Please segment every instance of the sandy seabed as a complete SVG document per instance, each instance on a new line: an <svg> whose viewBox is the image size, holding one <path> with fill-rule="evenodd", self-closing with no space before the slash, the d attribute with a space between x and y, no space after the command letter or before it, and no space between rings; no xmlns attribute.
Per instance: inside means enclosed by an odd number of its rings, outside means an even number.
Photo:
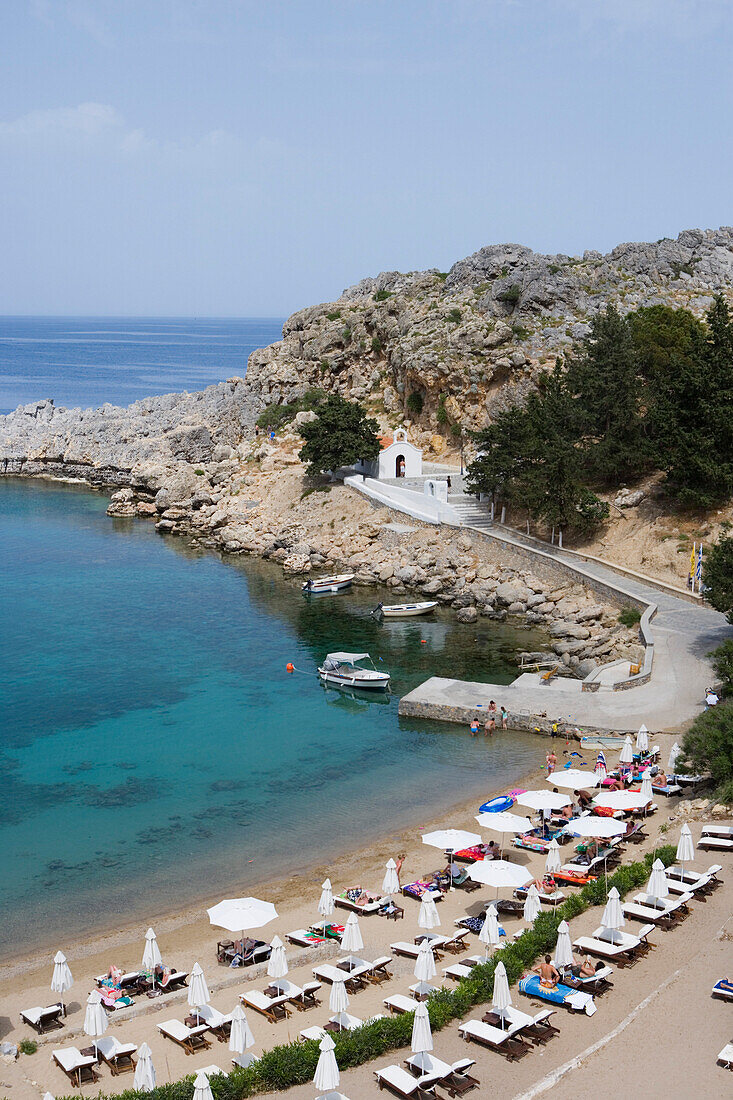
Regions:
<svg viewBox="0 0 733 1100"><path fill-rule="evenodd" d="M709 996L716 979L733 972L733 897L730 855L696 852L695 869L722 862L724 885L703 902L695 901L691 916L674 930L653 932L654 951L632 967L614 971L614 989L598 1000L593 1018L558 1010L553 1019L562 1033L515 1064L460 1039L455 1023L434 1036L435 1055L449 1061L468 1056L476 1059L475 1073L482 1085L474 1094L532 1098L550 1090L558 1100L585 1098L722 1096L731 1093L733 1076L715 1064L718 1052L733 1038L731 1006ZM37 1100L46 1091L60 1095L72 1092L69 1083L51 1059L52 1049L91 1043L83 1033L84 1004L97 976L113 963L127 971L139 969L147 922L66 944L56 944L50 927L47 949L0 966L0 1038L16 1043L23 1037L37 1038L38 1053L0 1067L2 1094L17 1100ZM259 932L267 940L316 921L321 880L328 874L336 892L353 885L379 889L386 860L404 851L403 883L441 865L441 853L420 843L421 831L449 826L476 830L477 797L435 816L440 791L425 801L425 825L398 833L384 832L383 839L300 875L261 885L252 891L276 903L280 917ZM264 989L268 981L261 967L256 973L218 966L215 954L217 940L230 935L210 926L203 910L220 896L187 911L151 917L166 964L188 971L197 960L204 969L214 1007L229 1013L245 989ZM150 1044L159 1084L214 1064L227 1071L232 1054L212 1036L211 1048L191 1056L160 1035L155 1024L189 1014L185 990L152 1000L138 999L135 1007L110 1016L109 1034L125 1042ZM56 1001L49 988L54 953L60 946L67 956L76 982L67 996L68 1013L64 1029L38 1038L20 1021L19 1010ZM297 1040L301 1029L328 1021L328 986L323 985L321 1005L274 1024L249 1009L246 1013L256 1041L254 1055L276 1044ZM404 898L405 919L394 923L376 915L360 918L365 959L389 953L389 943L417 936L418 902ZM406 991L414 981L412 962L395 957L390 981L351 995L349 1011L363 1019L384 1010L383 998ZM353 1100L377 1095L373 1069L402 1060L410 1051L399 1051L342 1074L341 1091ZM486 888L471 894L451 890L439 906L442 933L450 931L460 916L478 913L493 893ZM288 948L289 978L300 985L312 978L311 967L339 955L334 945L312 949ZM677 842L677 826L664 835L659 831L678 801L662 799L648 826L649 841L631 848L625 860L638 860L657 843ZM112 1093L132 1087L132 1074L113 1077L104 1065L97 1085L84 1087L85 1094ZM599 924L600 910L591 910L572 921L572 938L591 932ZM540 856L513 849L511 858L539 874L544 863ZM537 1012L543 1006L513 990L514 1001L521 1010ZM313 1083L288 1091L292 1100L312 1100ZM543 772L537 771L517 782L522 787L544 786ZM501 917L509 937L523 924L518 917ZM665 762L672 736L655 736ZM438 964L437 984L455 956L447 955ZM466 955L482 950L475 935L468 936ZM538 763L543 761L548 742L538 740ZM700 836L700 825L692 824L694 839Z"/></svg>

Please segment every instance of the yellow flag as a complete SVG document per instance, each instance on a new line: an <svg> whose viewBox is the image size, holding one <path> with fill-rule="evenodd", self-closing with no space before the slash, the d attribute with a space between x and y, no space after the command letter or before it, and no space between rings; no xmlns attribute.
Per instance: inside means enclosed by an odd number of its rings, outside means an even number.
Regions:
<svg viewBox="0 0 733 1100"><path fill-rule="evenodd" d="M695 548L693 544L693 549L691 552L690 565L689 574L690 578L694 578L695 574L696 566L696 559Z"/></svg>

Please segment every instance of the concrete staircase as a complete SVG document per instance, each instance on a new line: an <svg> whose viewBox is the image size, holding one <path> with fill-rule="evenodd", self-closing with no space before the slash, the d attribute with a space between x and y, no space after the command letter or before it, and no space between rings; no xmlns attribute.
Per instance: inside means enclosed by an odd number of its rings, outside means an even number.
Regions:
<svg viewBox="0 0 733 1100"><path fill-rule="evenodd" d="M462 494L449 493L448 502L455 510L459 517L462 525L487 530L493 526L488 505L477 501L475 497Z"/></svg>

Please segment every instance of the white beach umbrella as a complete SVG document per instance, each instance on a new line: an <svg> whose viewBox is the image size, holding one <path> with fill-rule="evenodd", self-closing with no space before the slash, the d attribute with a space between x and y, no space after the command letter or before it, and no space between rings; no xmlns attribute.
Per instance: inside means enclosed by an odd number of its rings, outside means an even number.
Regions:
<svg viewBox="0 0 733 1100"><path fill-rule="evenodd" d="M592 815L571 819L561 832L581 837L589 837L599 839L612 838L626 833L626 825L614 819Z"/></svg>
<svg viewBox="0 0 733 1100"><path fill-rule="evenodd" d="M608 894L607 902L601 918L601 924L603 928L612 931L619 931L625 925L625 919L622 910L619 893L616 887L612 887Z"/></svg>
<svg viewBox="0 0 733 1100"><path fill-rule="evenodd" d="M505 860L479 861L468 868L468 876L474 880L499 889L504 888L516 888L524 885L534 877L524 866Z"/></svg>
<svg viewBox="0 0 733 1100"><path fill-rule="evenodd" d="M56 1100L56 1098L49 1092L44 1092L42 1100Z"/></svg>
<svg viewBox="0 0 733 1100"><path fill-rule="evenodd" d="M598 794L594 799L594 805L615 810L627 811L644 808L651 799L644 797L641 791L606 791Z"/></svg>
<svg viewBox="0 0 733 1100"><path fill-rule="evenodd" d="M102 1037L107 1030L109 1021L98 990L93 990L87 1000L83 1028L86 1035L95 1040ZM96 1053L96 1041L94 1047Z"/></svg>
<svg viewBox="0 0 733 1100"><path fill-rule="evenodd" d="M423 834L422 843L449 852L453 852L477 845L482 841L480 835L463 830L451 829L446 829Z"/></svg>
<svg viewBox="0 0 733 1100"><path fill-rule="evenodd" d="M51 991L62 995L72 987L73 983L73 977L65 956L62 951L58 951L54 958L54 967L51 982Z"/></svg>
<svg viewBox="0 0 733 1100"><path fill-rule="evenodd" d="M386 864L386 870L382 885L382 892L391 899L393 894L399 893L400 886L396 868L396 863L391 857Z"/></svg>
<svg viewBox="0 0 733 1100"><path fill-rule="evenodd" d="M486 812L477 814L476 819L480 826L500 834L501 839L500 843L502 848L504 847L504 837L508 834L514 835L527 832L532 828L529 818L508 812L503 811L494 813Z"/></svg>
<svg viewBox="0 0 733 1100"><path fill-rule="evenodd" d="M138 1049L137 1062L135 1067L133 1083L135 1090L149 1092L155 1088L156 1080L155 1068L152 1059L152 1052L147 1042L143 1042Z"/></svg>
<svg viewBox="0 0 733 1100"><path fill-rule="evenodd" d="M285 977L288 972L288 966L284 944L278 936L275 936L271 942L271 953L268 961L267 972L268 976L277 979Z"/></svg>
<svg viewBox="0 0 733 1100"><path fill-rule="evenodd" d="M677 860L682 864L682 873L680 877L684 876L684 863L694 861L694 846L691 832L688 825L684 823L681 829L680 838L677 849L676 856Z"/></svg>
<svg viewBox="0 0 733 1100"><path fill-rule="evenodd" d="M682 751L681 747L677 741L675 741L671 748L668 760L668 767L673 773L675 768L676 762Z"/></svg>
<svg viewBox="0 0 733 1100"><path fill-rule="evenodd" d="M243 932L250 929L262 927L279 916L273 904L251 897L245 897L237 899L225 899L207 911L211 924L217 927L221 927L233 932Z"/></svg>
<svg viewBox="0 0 733 1100"><path fill-rule="evenodd" d="M208 1005L210 1001L210 995L203 971L198 962L196 962L191 971L187 998L189 1006L196 1009L197 1021L199 1017L198 1011L201 1006Z"/></svg>
<svg viewBox="0 0 733 1100"><path fill-rule="evenodd" d="M330 1035L326 1033L321 1039L319 1045L320 1053L314 1076L314 1087L321 1093L331 1092L338 1089L340 1081L340 1075L334 1051L336 1046Z"/></svg>
<svg viewBox="0 0 733 1100"><path fill-rule="evenodd" d="M231 1014L231 1027L229 1041L229 1050L240 1056L247 1050L254 1045L255 1041L241 1004L237 1004Z"/></svg>
<svg viewBox="0 0 733 1100"><path fill-rule="evenodd" d="M539 790L533 791L529 790L517 795L516 802L521 805L538 811L547 810L554 810L561 809L572 801L571 797L561 792L556 793L549 790Z"/></svg>
<svg viewBox="0 0 733 1100"><path fill-rule="evenodd" d="M564 771L555 772L547 778L547 782L559 787L568 788L572 790L578 790L592 788L597 786L602 782L602 777L595 772L569 769Z"/></svg>
<svg viewBox="0 0 733 1100"><path fill-rule="evenodd" d="M646 725L642 724L639 729L636 736L636 748L638 752L642 753L648 752L648 730Z"/></svg>
<svg viewBox="0 0 733 1100"><path fill-rule="evenodd" d="M422 896L418 917L418 927L425 929L430 930L440 926L441 923L434 897L429 892Z"/></svg>
<svg viewBox="0 0 733 1100"><path fill-rule="evenodd" d="M502 1017L502 1027L506 1021L506 1010L512 1005L512 1001L505 967L503 962L499 962L496 967L494 974L494 985L492 1001L492 1008Z"/></svg>
<svg viewBox="0 0 733 1100"><path fill-rule="evenodd" d="M540 912L541 904L539 894L535 885L531 883L528 889L526 898L524 903L523 914L524 920L532 924Z"/></svg>
<svg viewBox="0 0 733 1100"><path fill-rule="evenodd" d="M653 799L654 796L651 779L651 773L649 769L646 769L642 776L642 781L640 791L640 796L644 801L644 807L648 806Z"/></svg>
<svg viewBox="0 0 733 1100"><path fill-rule="evenodd" d="M352 912L347 919L344 932L341 938L341 946L342 950L348 953L363 950L364 944L356 914Z"/></svg>
<svg viewBox="0 0 733 1100"><path fill-rule="evenodd" d="M632 741L630 736L626 736L619 758L619 762L622 764L631 764L633 761L633 757L634 753Z"/></svg>
<svg viewBox="0 0 733 1100"><path fill-rule="evenodd" d="M429 982L437 973L432 947L429 940L423 940L420 944L417 958L415 963L414 972L415 977L422 982Z"/></svg>
<svg viewBox="0 0 733 1100"><path fill-rule="evenodd" d="M426 1056L433 1050L433 1043L427 1004L421 1000L414 1011L414 1017L411 1041L411 1049L416 1056L414 1063L424 1072L429 1071L430 1061Z"/></svg>
<svg viewBox="0 0 733 1100"><path fill-rule="evenodd" d="M332 1012L337 1013L345 1012L349 1004L349 999L345 984L346 978L345 972L343 977L333 981L331 987L329 998L329 1006Z"/></svg>
<svg viewBox="0 0 733 1100"><path fill-rule="evenodd" d="M659 899L663 899L669 896L669 890L665 867L661 860L656 859L653 864L651 873L647 888L647 892L653 897Z"/></svg>
<svg viewBox="0 0 733 1100"><path fill-rule="evenodd" d="M330 878L326 878L322 884L321 889L321 894L318 905L318 912L324 918L323 922L324 930L328 918L334 913L334 903L332 887Z"/></svg>
<svg viewBox="0 0 733 1100"><path fill-rule="evenodd" d="M213 1100L213 1095L210 1084L209 1078L205 1072L199 1071L194 1081L192 1100Z"/></svg>
<svg viewBox="0 0 733 1100"><path fill-rule="evenodd" d="M547 851L545 863L545 870L549 875L561 869L562 862L560 855L560 848L557 841L554 837L549 843L547 847Z"/></svg>
<svg viewBox="0 0 733 1100"><path fill-rule="evenodd" d="M492 905L489 905L486 910L485 919L479 932L479 941L485 945L485 955L488 959L488 950L489 946L496 947L500 946L500 938L497 909Z"/></svg>
<svg viewBox="0 0 733 1100"><path fill-rule="evenodd" d="M162 965L162 959L154 930L149 926L145 936L145 945L142 958L142 966L151 973L153 988L155 988L155 968Z"/></svg>
<svg viewBox="0 0 733 1100"><path fill-rule="evenodd" d="M568 923L564 920L559 923L557 931L558 933L553 962L559 971L572 966L573 958L572 946Z"/></svg>

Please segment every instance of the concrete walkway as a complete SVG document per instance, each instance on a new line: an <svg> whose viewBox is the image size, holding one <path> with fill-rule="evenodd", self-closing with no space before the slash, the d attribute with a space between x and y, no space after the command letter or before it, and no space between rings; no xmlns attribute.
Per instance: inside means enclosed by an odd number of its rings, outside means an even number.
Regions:
<svg viewBox="0 0 733 1100"><path fill-rule="evenodd" d="M652 626L655 644L653 672L650 682L627 690L613 691L604 685L598 692L581 692L580 682L563 679L542 683L536 674L524 674L508 686L432 678L399 701L400 714L468 723L492 699L509 710L514 728L546 729L558 718L584 732L623 732L636 730L643 721L651 730L674 729L692 720L704 705L704 692L714 675L706 655L733 632L723 615L707 607L656 589L620 573L599 562L582 560L553 547L548 554L576 571L580 582L586 574L658 607ZM549 551L535 549L526 541L494 526L466 524L481 535L541 555Z"/></svg>

